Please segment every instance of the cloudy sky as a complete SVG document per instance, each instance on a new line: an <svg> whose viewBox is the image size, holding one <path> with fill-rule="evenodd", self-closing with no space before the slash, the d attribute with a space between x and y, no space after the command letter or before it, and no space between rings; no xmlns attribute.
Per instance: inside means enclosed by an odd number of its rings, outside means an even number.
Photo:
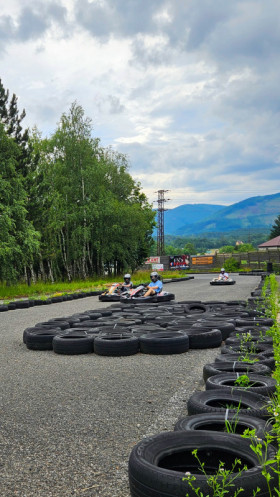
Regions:
<svg viewBox="0 0 280 497"><path fill-rule="evenodd" d="M62 113L67 111L75 100L84 108L86 116L92 118L95 136L99 137L103 146L112 146L129 157L131 175L140 182L150 201L156 200L158 189L170 190L165 196L170 199L166 207L171 208L184 203L212 203L228 205L253 196L280 192L280 60L280 2L276 0L35 0L1 0L0 23L0 77L5 88L18 96L18 108L26 110L25 127L37 126L44 136L48 136L54 131Z"/></svg>

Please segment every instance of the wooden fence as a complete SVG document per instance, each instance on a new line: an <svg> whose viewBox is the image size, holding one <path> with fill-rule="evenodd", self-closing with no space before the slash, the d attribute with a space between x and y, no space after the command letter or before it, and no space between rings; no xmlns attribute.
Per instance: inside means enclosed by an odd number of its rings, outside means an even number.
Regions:
<svg viewBox="0 0 280 497"><path fill-rule="evenodd" d="M216 267L223 266L225 262L228 258L232 257L239 262L241 269L247 267L251 269L259 269L266 270L267 263L272 263L274 269L279 271L280 267L280 249L269 250L265 250L252 252L241 253L223 254L217 254L214 258L214 266Z"/></svg>

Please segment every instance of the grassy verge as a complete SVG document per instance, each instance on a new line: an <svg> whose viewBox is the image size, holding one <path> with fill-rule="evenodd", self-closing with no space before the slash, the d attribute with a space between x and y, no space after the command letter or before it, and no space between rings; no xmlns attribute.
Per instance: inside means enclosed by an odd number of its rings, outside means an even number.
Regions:
<svg viewBox="0 0 280 497"><path fill-rule="evenodd" d="M39 298L43 299L52 296L60 295L82 291L99 291L105 289L112 283L118 281L122 281L122 274L116 277L114 276L85 280L77 280L70 282L66 282L58 281L54 283L46 282L47 283L39 282L29 286L25 283L20 283L12 286L0 285L0 300L6 302L22 298ZM150 281L150 270L148 271L138 271L131 276L135 287L141 283ZM179 278L187 275L186 272L178 271L166 271L160 275L163 279L174 278Z"/></svg>

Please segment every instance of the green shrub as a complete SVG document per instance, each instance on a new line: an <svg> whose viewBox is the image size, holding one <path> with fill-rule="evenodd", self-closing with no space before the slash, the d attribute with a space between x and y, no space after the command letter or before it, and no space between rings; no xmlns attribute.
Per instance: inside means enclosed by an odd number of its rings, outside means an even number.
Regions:
<svg viewBox="0 0 280 497"><path fill-rule="evenodd" d="M234 272L239 270L240 266L240 262L235 259L234 257L231 257L227 259L224 264L224 267L226 271Z"/></svg>

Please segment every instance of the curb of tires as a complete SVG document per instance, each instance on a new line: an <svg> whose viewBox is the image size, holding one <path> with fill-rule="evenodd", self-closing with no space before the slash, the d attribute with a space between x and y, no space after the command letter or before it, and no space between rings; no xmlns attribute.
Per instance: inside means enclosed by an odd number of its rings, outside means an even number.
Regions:
<svg viewBox="0 0 280 497"><path fill-rule="evenodd" d="M7 304L0 305L0 312L5 312L10 310L14 310L33 307L43 305L48 305L54 303L59 303L76 299L88 297L101 295L103 291L92 291L88 292L81 292L54 297L51 297L45 300L35 299L29 299L23 300L13 301Z"/></svg>

